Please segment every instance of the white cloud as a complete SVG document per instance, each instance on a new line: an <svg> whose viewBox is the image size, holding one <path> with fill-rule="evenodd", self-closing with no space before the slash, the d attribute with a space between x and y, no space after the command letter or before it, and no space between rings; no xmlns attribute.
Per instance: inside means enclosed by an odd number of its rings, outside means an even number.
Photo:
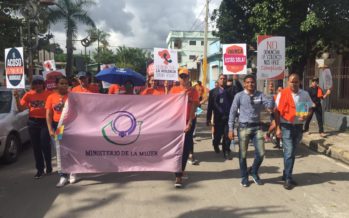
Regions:
<svg viewBox="0 0 349 218"><path fill-rule="evenodd" d="M203 30L203 23L205 10L202 10L206 1L204 0L118 0L98 0L96 5L88 9L88 13L95 22L98 28L110 34L109 42L111 46L119 46L123 45L131 47L149 48L166 46L166 38L170 30ZM55 36L55 41L60 44L63 49L65 48L65 35L63 25L59 24L52 27L53 32ZM78 39L86 38L86 27L83 25L79 25ZM221 0L210 0L210 11L219 6ZM80 53L83 48L79 42L75 42L75 47L77 48L76 53ZM95 43L87 49L94 50L97 44ZM201 11L199 19L193 27L193 24Z"/></svg>

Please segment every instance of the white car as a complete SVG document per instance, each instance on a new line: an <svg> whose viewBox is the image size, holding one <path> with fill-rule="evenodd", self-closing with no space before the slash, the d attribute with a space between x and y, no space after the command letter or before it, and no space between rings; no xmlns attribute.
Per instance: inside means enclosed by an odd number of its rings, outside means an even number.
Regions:
<svg viewBox="0 0 349 218"><path fill-rule="evenodd" d="M18 111L15 98L13 95L12 91L4 87L0 87L0 158L6 163L13 162L17 160L18 156L22 143L26 142L30 140L29 135L27 123L28 119L28 109L21 112ZM20 96L23 96L24 91L20 91Z"/></svg>

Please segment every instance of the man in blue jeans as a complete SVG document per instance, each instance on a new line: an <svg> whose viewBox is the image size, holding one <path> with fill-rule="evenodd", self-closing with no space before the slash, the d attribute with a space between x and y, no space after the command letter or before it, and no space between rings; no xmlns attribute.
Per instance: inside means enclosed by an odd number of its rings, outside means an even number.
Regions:
<svg viewBox="0 0 349 218"><path fill-rule="evenodd" d="M258 186L263 184L258 174L259 167L260 167L264 158L264 153L265 153L263 133L261 129L260 118L261 111L266 109L271 110L273 109L273 103L271 99L267 97L261 92L256 90L256 78L252 75L247 75L244 79L244 91L240 92L236 94L231 107L228 124L229 126L229 132L228 136L232 141L234 137L234 131L235 121L239 110L239 118L238 116L239 128L238 134L239 142L239 158L241 177L242 177L241 184L244 187L248 187L249 183L248 176L251 175L252 179ZM248 171L246 162L248 145L250 140L252 140L255 148L255 158L252 166Z"/></svg>
<svg viewBox="0 0 349 218"><path fill-rule="evenodd" d="M284 168L283 173L282 180L285 181L284 186L285 189L289 190L298 184L292 178L293 169L295 161L295 154L296 148L299 144L302 138L303 132L303 124L308 117L311 111L314 104L311 99L308 93L300 88L300 80L298 74L291 74L288 79L288 87L283 90L277 95L276 102L277 108L275 112L276 130L276 135L278 138L282 138L282 140L284 151Z"/></svg>

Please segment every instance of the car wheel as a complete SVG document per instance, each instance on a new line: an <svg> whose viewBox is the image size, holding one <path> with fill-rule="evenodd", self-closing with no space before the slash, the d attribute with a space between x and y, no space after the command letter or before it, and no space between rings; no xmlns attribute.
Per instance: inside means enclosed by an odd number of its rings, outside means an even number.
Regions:
<svg viewBox="0 0 349 218"><path fill-rule="evenodd" d="M5 163L10 163L15 162L18 158L19 151L20 147L20 141L18 137L14 134L12 134L8 136L6 141L6 145L4 153L3 159Z"/></svg>

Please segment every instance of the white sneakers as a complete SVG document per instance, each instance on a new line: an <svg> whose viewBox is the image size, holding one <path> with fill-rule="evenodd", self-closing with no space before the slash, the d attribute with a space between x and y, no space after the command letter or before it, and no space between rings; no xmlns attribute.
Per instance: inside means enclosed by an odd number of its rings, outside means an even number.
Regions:
<svg viewBox="0 0 349 218"><path fill-rule="evenodd" d="M77 174L70 174L69 179L69 181L67 177L63 176L61 176L59 181L56 185L57 188L63 187L64 186L68 184L68 183L72 184L76 183L79 179L80 178L75 175Z"/></svg>
<svg viewBox="0 0 349 218"><path fill-rule="evenodd" d="M76 174L70 174L69 180L70 184L73 184L77 182L79 178L78 178Z"/></svg>
<svg viewBox="0 0 349 218"><path fill-rule="evenodd" d="M66 177L62 176L61 176L59 181L56 185L57 188L60 188L66 185L67 183L68 185L68 179Z"/></svg>

